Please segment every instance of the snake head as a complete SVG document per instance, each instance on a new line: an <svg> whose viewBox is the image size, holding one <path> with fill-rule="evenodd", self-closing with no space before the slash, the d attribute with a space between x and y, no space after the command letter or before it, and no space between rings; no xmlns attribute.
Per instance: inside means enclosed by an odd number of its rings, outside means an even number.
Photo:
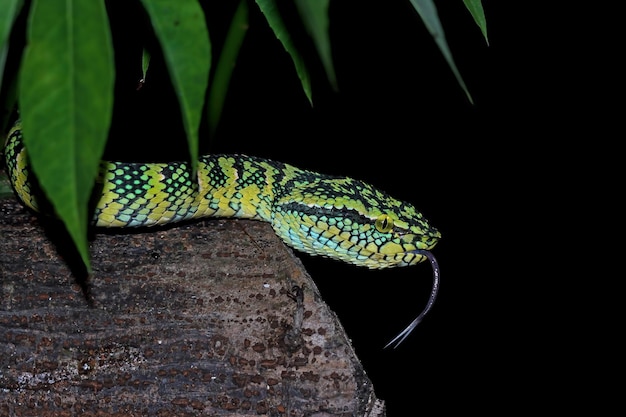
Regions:
<svg viewBox="0 0 626 417"><path fill-rule="evenodd" d="M427 259L419 250L429 250L436 245L441 236L438 230L431 226L423 216L413 205L396 199L366 183L349 178L324 176L304 171L296 176L274 200L273 228L284 241L294 248L311 254L323 256L374 269L413 265Z"/></svg>

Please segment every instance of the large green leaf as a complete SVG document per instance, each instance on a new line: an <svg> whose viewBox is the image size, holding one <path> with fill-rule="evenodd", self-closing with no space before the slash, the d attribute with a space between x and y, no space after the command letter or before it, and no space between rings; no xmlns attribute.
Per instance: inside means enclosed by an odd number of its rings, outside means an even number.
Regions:
<svg viewBox="0 0 626 417"><path fill-rule="evenodd" d="M177 94L184 125L187 135L191 160L195 172L198 156L198 132L203 110L206 90L208 85L211 60L211 48L208 31L203 10L196 0L142 0L143 5L150 17L151 22L164 54L171 80Z"/></svg>
<svg viewBox="0 0 626 417"><path fill-rule="evenodd" d="M114 73L112 46L106 10L103 1L62 0L32 0L27 33L27 42L21 67L18 93L25 142L33 169L44 191L73 239L86 266L90 269L87 239L88 214L88 202L94 183L106 141L112 113Z"/></svg>
<svg viewBox="0 0 626 417"><path fill-rule="evenodd" d="M439 19L436 7L433 0L410 0L413 6L420 16L446 60L458 82L466 94L469 100L473 103L473 100L456 66L446 40L444 32Z"/></svg>
<svg viewBox="0 0 626 417"><path fill-rule="evenodd" d="M286 28L278 9L276 0L255 0L275 35L280 41L293 60L297 74L300 79L303 89L310 103L312 104L312 94L310 78L309 74L302 57L296 48L292 38Z"/></svg>
<svg viewBox="0 0 626 417"><path fill-rule="evenodd" d="M479 27L484 37L487 44L489 44L487 30L486 20L482 4L482 0L463 0L466 7L474 19L475 22Z"/></svg>
<svg viewBox="0 0 626 417"><path fill-rule="evenodd" d="M328 14L329 0L318 0L314 1L306 0L296 0L295 2L304 25L313 40L325 70L327 76L333 88L337 89L337 82L333 64L331 49L329 30L329 18Z"/></svg>

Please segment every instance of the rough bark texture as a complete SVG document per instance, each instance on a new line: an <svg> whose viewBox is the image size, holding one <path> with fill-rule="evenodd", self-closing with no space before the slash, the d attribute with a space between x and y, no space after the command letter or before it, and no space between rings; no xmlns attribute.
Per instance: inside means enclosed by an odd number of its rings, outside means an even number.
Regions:
<svg viewBox="0 0 626 417"><path fill-rule="evenodd" d="M384 416L384 404L376 399L373 388L334 314L323 303L316 287L294 254L279 241L267 224L251 221L217 219L164 229L99 234L91 241L93 275L86 280L78 268L71 269L68 265L76 265L58 228L45 224L11 200L0 200L0 416L203 416Z"/></svg>

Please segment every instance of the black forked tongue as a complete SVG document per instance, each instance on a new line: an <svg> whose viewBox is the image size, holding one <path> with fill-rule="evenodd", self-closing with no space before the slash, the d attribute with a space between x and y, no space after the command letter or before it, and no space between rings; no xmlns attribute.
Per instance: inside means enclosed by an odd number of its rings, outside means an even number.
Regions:
<svg viewBox="0 0 626 417"><path fill-rule="evenodd" d="M430 261L433 271L433 285L429 299L423 311L401 332L384 347L385 348L393 345L393 348L397 348L408 336L422 320L432 307L436 299L439 287L439 279L440 273L438 264L433 254L426 250L415 249L412 253L424 256Z"/></svg>

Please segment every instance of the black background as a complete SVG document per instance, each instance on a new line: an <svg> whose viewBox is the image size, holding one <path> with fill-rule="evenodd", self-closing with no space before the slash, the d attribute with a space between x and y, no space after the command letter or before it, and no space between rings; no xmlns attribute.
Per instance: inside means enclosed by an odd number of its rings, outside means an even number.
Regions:
<svg viewBox="0 0 626 417"><path fill-rule="evenodd" d="M214 138L202 130L202 147L210 152L243 153L276 159L304 168L366 180L398 198L414 203L444 236L434 251L441 266L441 293L431 313L397 350L382 347L414 318L424 306L432 284L429 264L389 271L371 271L307 256L301 257L331 309L337 313L379 397L386 401L389 416L407 415L407 410L442 414L450 411L501 412L582 406L593 397L588 394L597 381L585 372L605 368L576 349L586 343L599 344L599 338L587 336L589 329L597 333L586 306L597 290L593 275L579 282L585 259L594 258L601 250L598 219L591 219L586 207L598 186L592 176L611 165L606 155L597 153L605 136L622 138L605 123L618 113L608 103L618 94L602 86L612 67L596 42L589 37L594 9L575 16L571 9L549 10L543 6L497 1L484 1L490 42L488 46L461 1L436 2L452 54L475 102L470 104L436 46L408 1L331 1L331 40L340 91L331 90L317 61L310 59L314 105L308 103L289 57L253 5L250 10L250 27L233 77L221 124ZM118 68L115 117L107 154L135 159L147 149L166 149L164 157L185 156L185 143L175 98L156 48L145 87L136 92L139 67L137 49L143 42L154 42L138 9L131 13L131 2L109 2ZM224 3L207 15L216 53L227 22L234 5ZM313 57L311 42L294 26L296 39L307 57ZM595 28L598 39L610 38Z"/></svg>

